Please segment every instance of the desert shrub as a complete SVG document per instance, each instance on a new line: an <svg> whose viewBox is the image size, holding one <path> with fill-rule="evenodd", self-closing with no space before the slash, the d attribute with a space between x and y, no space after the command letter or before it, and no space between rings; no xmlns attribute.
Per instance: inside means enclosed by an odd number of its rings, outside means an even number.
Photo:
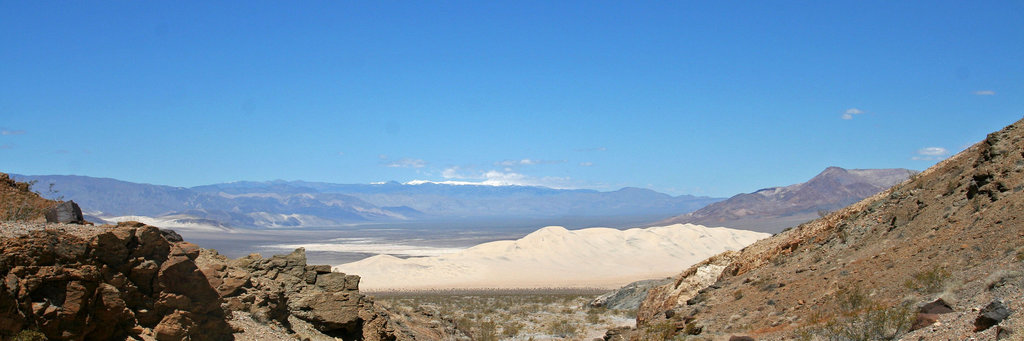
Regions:
<svg viewBox="0 0 1024 341"><path fill-rule="evenodd" d="M661 322L651 325L646 329L645 334L645 339L654 340L672 340L675 335L677 330L674 324L669 321L661 321Z"/></svg>
<svg viewBox="0 0 1024 341"><path fill-rule="evenodd" d="M10 340L15 341L45 341L47 340L46 336L42 333L38 331L32 330L22 330Z"/></svg>
<svg viewBox="0 0 1024 341"><path fill-rule="evenodd" d="M572 337L576 335L578 329L576 324L572 322L567 319L559 319L551 324L548 329L548 334L557 337L565 338Z"/></svg>
<svg viewBox="0 0 1024 341"><path fill-rule="evenodd" d="M509 338L513 338L519 334L523 327L523 324L518 322L510 322L502 327L502 336Z"/></svg>
<svg viewBox="0 0 1024 341"><path fill-rule="evenodd" d="M915 274L903 284L908 288L924 294L929 294L938 292L942 290L950 274L947 270L937 267L932 269L923 271Z"/></svg>
<svg viewBox="0 0 1024 341"><path fill-rule="evenodd" d="M860 286L851 286L847 287L840 287L836 294L837 299L836 303L840 313L843 314L849 314L854 313L869 305L870 300Z"/></svg>
<svg viewBox="0 0 1024 341"><path fill-rule="evenodd" d="M902 335L908 332L915 315L908 305L899 305L889 306L872 301L860 286L840 287L837 292L832 318L828 319L820 314L809 319L812 323L827 320L823 325L807 327L796 331L794 337L800 340L857 341L878 340L896 340Z"/></svg>
<svg viewBox="0 0 1024 341"><path fill-rule="evenodd" d="M601 319L601 315L606 313L607 309L603 308L591 308L587 311L586 322L591 324L595 324L599 323Z"/></svg>
<svg viewBox="0 0 1024 341"><path fill-rule="evenodd" d="M843 317L826 323L818 334L822 339L832 341L858 341L881 340L897 340L902 335L909 331L914 315L909 307L902 305L887 307L879 305L873 305L857 315Z"/></svg>
<svg viewBox="0 0 1024 341"><path fill-rule="evenodd" d="M483 321L478 324L477 327L472 335L474 336L474 340L485 341L498 341L497 326L493 321Z"/></svg>

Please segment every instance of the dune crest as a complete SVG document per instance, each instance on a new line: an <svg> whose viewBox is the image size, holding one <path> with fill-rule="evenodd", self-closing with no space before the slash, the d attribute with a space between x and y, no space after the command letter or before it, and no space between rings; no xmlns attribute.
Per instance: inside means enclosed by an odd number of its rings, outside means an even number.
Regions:
<svg viewBox="0 0 1024 341"><path fill-rule="evenodd" d="M559 226L544 227L518 240L497 241L481 244L456 253L437 256L402 259L387 255L379 255L355 262L334 266L335 271L358 274L362 277L361 288L368 290L400 290L470 288L616 287L636 280L669 276L712 255L728 250L737 250L770 235L763 233L725 228L711 228L690 224L678 224L667 226L621 230L609 228L590 228L578 230L569 230Z"/></svg>

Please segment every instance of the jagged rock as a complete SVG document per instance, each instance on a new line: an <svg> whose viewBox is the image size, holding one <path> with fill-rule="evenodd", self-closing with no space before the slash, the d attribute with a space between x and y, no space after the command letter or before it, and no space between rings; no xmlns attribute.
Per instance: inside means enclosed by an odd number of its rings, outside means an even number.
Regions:
<svg viewBox="0 0 1024 341"><path fill-rule="evenodd" d="M623 341L628 340L629 336L628 335L632 329L631 327L617 327L619 328L614 328L606 331L606 332L602 339L606 341Z"/></svg>
<svg viewBox="0 0 1024 341"><path fill-rule="evenodd" d="M979 315L975 321L975 332L985 330L1000 323L1004 319L1009 316L1012 312L1001 300L993 300L979 312Z"/></svg>
<svg viewBox="0 0 1024 341"><path fill-rule="evenodd" d="M358 284L360 280L360 277L355 275L347 275L343 273L333 272L318 275L315 281L315 285L329 292L342 291L354 291L358 290Z"/></svg>
<svg viewBox="0 0 1024 341"><path fill-rule="evenodd" d="M45 217L47 222L52 223L63 223L84 224L85 222L81 209L74 201L68 201L66 202L62 202L46 211Z"/></svg>
<svg viewBox="0 0 1024 341"><path fill-rule="evenodd" d="M588 304L592 307L604 307L609 309L636 310L652 288L664 285L673 281L670 277L663 279L659 279L645 280L634 282L614 291L599 296Z"/></svg>
<svg viewBox="0 0 1024 341"><path fill-rule="evenodd" d="M915 320L912 324L910 330L915 330L932 325L939 320L939 314L945 314L954 312L950 305L940 298L921 307L915 317Z"/></svg>
<svg viewBox="0 0 1024 341"><path fill-rule="evenodd" d="M752 337L748 336L739 336L733 335L735 336L732 336L727 340L732 341L754 341L756 340Z"/></svg>

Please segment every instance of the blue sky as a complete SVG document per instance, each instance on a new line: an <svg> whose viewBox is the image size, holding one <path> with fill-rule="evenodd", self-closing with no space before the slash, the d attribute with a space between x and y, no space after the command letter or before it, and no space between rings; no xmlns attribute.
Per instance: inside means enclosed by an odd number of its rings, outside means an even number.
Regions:
<svg viewBox="0 0 1024 341"><path fill-rule="evenodd" d="M555 1L143 2L139 1L67 2L0 1L0 171L24 174L78 174L184 187L237 180L296 179L345 183L426 180L538 185L609 190L628 185L671 193L722 196L804 181L827 167L924 169L1024 115L1024 2L822 1L693 2Z"/></svg>

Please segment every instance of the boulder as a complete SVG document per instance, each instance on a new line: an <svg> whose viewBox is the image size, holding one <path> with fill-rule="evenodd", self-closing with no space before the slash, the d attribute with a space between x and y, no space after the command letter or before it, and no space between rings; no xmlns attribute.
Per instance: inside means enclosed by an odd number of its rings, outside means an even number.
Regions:
<svg viewBox="0 0 1024 341"><path fill-rule="evenodd" d="M997 299L991 302L979 312L979 315L975 321L975 332L982 331L998 324L1012 313L1012 312L1002 301Z"/></svg>
<svg viewBox="0 0 1024 341"><path fill-rule="evenodd" d="M363 297L361 294L344 292L326 292L301 296L296 300L289 302L289 308L293 315L311 323L319 330L329 335L351 336L361 334L361 321L359 314L360 303Z"/></svg>
<svg viewBox="0 0 1024 341"><path fill-rule="evenodd" d="M45 216L47 222L52 223L61 223L84 224L85 222L81 209L74 201L68 201L66 202L62 202L46 211Z"/></svg>

